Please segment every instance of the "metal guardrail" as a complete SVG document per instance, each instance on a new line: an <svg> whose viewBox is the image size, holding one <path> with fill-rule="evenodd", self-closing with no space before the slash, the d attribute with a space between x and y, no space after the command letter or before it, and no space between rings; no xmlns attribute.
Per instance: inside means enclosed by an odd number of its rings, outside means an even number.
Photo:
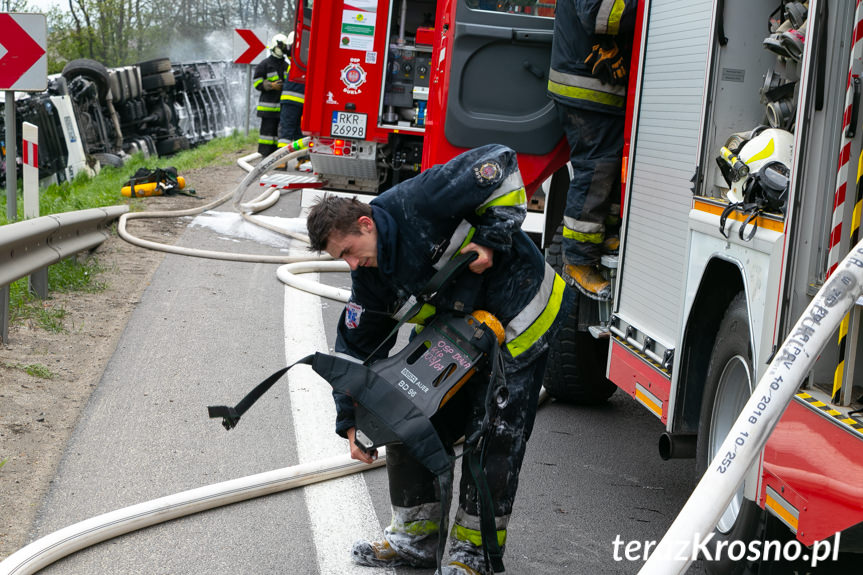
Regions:
<svg viewBox="0 0 863 575"><path fill-rule="evenodd" d="M108 226L129 210L127 205L83 210L50 215L0 226L0 288L5 289L10 283L82 251L94 249L109 237ZM3 301L0 307L0 339L6 341L8 334L8 301ZM6 296L0 300L9 300Z"/></svg>

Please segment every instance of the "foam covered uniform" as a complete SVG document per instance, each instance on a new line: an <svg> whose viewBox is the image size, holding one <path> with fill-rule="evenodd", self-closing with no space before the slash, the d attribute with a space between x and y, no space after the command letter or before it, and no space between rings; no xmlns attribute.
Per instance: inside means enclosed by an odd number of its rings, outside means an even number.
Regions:
<svg viewBox="0 0 863 575"><path fill-rule="evenodd" d="M494 249L493 266L484 272L475 308L489 311L501 321L506 333L501 353L510 400L495 414L486 448L484 465L493 498L498 540L503 546L527 441L531 433L550 339L556 334L573 301L573 295L520 226L526 215L526 196L514 151L501 145L490 145L463 153L446 164L435 166L381 194L371 202L378 238L377 268L359 268L352 273L352 294L338 325L335 351L365 360L397 323L390 316L408 296L418 294L437 271L471 241ZM413 459L400 444L387 446L387 463L393 519L384 536L400 554L414 558L418 564L433 564L439 532L439 498L432 474ZM485 411L484 385L468 385L435 416L435 424L446 446L462 435L479 428ZM468 472L464 472L459 490L459 507L451 533L450 558L458 560L461 550L475 557L481 543L478 495ZM347 397L334 392L337 408L336 431L342 436L355 425L352 401ZM377 359L384 358L395 342L394 336L376 352ZM445 290L437 304L445 307L448 296Z"/></svg>
<svg viewBox="0 0 863 575"><path fill-rule="evenodd" d="M288 63L282 58L277 57L270 53L267 57L257 64L253 73L253 86L260 94L256 110L257 117L261 118L261 123L258 142L258 152L265 157L276 151L279 133L280 105L281 90L267 89L265 82L271 82L284 81Z"/></svg>
<svg viewBox="0 0 863 575"><path fill-rule="evenodd" d="M564 216L563 241L564 259L567 264L586 265L597 263L602 255L606 221L619 197L621 162L627 85L625 79L613 84L594 72L593 62L587 62L596 45L615 42L623 58L624 68L628 71L637 0L557 0L548 87L548 95L554 100L570 146L570 159L574 173L569 188Z"/></svg>
<svg viewBox="0 0 863 575"><path fill-rule="evenodd" d="M289 57L285 79L280 97L280 115L278 147L283 147L296 140L302 138L301 124L304 102L304 83L291 81L287 78L291 67L291 62Z"/></svg>

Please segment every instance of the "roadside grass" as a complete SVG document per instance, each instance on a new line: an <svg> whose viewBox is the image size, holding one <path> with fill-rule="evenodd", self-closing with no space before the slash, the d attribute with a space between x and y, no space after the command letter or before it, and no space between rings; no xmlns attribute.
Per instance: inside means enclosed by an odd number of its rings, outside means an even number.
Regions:
<svg viewBox="0 0 863 575"><path fill-rule="evenodd" d="M128 204L133 212L144 208L141 199L126 198L119 193L123 185L139 168L158 168L176 167L180 175L187 170L211 166L221 166L233 164L241 153L247 152L257 139L257 132L250 132L248 137L236 132L231 136L217 139L170 157L146 157L137 153L121 168L105 167L95 176L80 175L74 181L51 185L40 190L40 214L44 215L124 204ZM30 320L47 331L62 333L65 310L50 303L50 292L97 292L107 287L96 278L103 269L96 258L74 256L48 267L49 299L42 300L30 293L26 277L10 284L10 298L9 316L10 324ZM4 191L0 196L0 225L7 225L6 208L6 196ZM19 188L17 203L19 222L23 217L23 200Z"/></svg>
<svg viewBox="0 0 863 575"><path fill-rule="evenodd" d="M55 375L48 367L43 364L38 363L34 364L16 364L2 363L3 366L10 369L18 369L23 371L34 377L37 377L43 379L53 379Z"/></svg>

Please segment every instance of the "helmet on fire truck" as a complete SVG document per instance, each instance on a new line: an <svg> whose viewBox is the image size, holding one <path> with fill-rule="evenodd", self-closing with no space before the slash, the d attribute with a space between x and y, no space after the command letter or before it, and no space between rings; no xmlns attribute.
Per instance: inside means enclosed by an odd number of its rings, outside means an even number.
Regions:
<svg viewBox="0 0 863 575"><path fill-rule="evenodd" d="M764 166L779 164L784 167L783 173L789 174L793 159L794 136L786 130L771 128L762 131L747 141L740 149L738 155L739 159L747 165L750 176L732 183L727 193L728 200L733 203L744 202L744 190L749 180L757 175Z"/></svg>
<svg viewBox="0 0 863 575"><path fill-rule="evenodd" d="M288 37L283 34L275 34L272 38L268 47L273 56L280 58L284 58L290 51L291 42Z"/></svg>

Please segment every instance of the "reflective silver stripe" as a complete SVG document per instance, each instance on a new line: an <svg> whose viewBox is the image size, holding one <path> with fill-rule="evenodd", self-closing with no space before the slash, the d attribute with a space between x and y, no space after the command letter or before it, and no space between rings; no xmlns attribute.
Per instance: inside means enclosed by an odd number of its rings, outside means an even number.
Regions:
<svg viewBox="0 0 863 575"><path fill-rule="evenodd" d="M332 352L331 355L344 359L351 362L361 364L362 360L344 353L338 352Z"/></svg>
<svg viewBox="0 0 863 575"><path fill-rule="evenodd" d="M436 270L440 270L446 263L450 261L467 237L472 227L470 223L463 219L452 235L446 250L433 266Z"/></svg>
<svg viewBox="0 0 863 575"><path fill-rule="evenodd" d="M544 277L541 285L534 297L508 324L505 329L505 341L510 342L531 326L546 308L554 286L554 281L556 274L550 266L546 263Z"/></svg>
<svg viewBox="0 0 863 575"><path fill-rule="evenodd" d="M580 221L570 217L564 216L563 220L565 227L571 230L584 233L594 233L603 232L605 228L604 224Z"/></svg>
<svg viewBox="0 0 863 575"><path fill-rule="evenodd" d="M492 193L483 201L482 205L486 205L492 201L502 196L524 187L523 181L519 170L517 170L506 177Z"/></svg>
<svg viewBox="0 0 863 575"><path fill-rule="evenodd" d="M437 521L440 517L440 503L436 502L426 503L411 507L401 507L392 505L392 514L391 527L395 528L400 527L404 527L406 524L418 521L429 520Z"/></svg>
<svg viewBox="0 0 863 575"><path fill-rule="evenodd" d="M392 317L397 321L401 321L417 302L415 295L410 295L409 297L398 310L394 313Z"/></svg>
<svg viewBox="0 0 863 575"><path fill-rule="evenodd" d="M596 34L608 34L608 22L615 4L617 0L604 0L600 5L598 13L596 18L595 31Z"/></svg>
<svg viewBox="0 0 863 575"><path fill-rule="evenodd" d="M626 86L613 86L604 84L596 78L565 73L552 69L549 72L549 80L556 83L579 88L620 96L626 96Z"/></svg>
<svg viewBox="0 0 863 575"><path fill-rule="evenodd" d="M473 530L481 531L480 518L481 517L468 514L458 507L454 523ZM507 515L497 516L495 518L496 530L502 530L506 529L511 515Z"/></svg>

